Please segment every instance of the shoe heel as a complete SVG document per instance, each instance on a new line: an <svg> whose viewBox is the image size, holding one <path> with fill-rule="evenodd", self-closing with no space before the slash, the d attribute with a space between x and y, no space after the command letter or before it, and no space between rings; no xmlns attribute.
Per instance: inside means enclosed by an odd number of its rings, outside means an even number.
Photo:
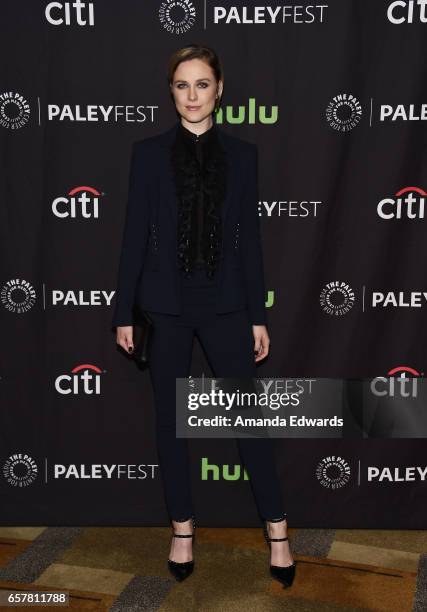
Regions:
<svg viewBox="0 0 427 612"><path fill-rule="evenodd" d="M181 582L190 576L194 569L194 560L186 562L176 562L168 559L168 568L171 573L175 579L179 582ZM195 533L196 525L194 516L191 516L193 527L193 534L177 534L173 531L173 537L187 538L191 537L195 543ZM184 521L178 521L181 522L186 522Z"/></svg>
<svg viewBox="0 0 427 612"><path fill-rule="evenodd" d="M270 565L270 573L272 577L280 582L286 588L290 587L294 581L297 561L296 560L289 566L280 566ZM289 537L279 538L270 538L268 535L267 525L267 521L264 522L263 530L265 539L271 551L271 542L290 541ZM286 513L283 517L286 518Z"/></svg>

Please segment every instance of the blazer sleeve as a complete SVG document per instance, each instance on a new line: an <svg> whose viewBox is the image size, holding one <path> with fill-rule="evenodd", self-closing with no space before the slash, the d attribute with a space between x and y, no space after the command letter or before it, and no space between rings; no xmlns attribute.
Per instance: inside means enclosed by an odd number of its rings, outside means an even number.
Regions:
<svg viewBox="0 0 427 612"><path fill-rule="evenodd" d="M265 287L263 257L258 209L259 194L258 185L258 152L257 145L250 143L249 160L246 170L246 183L244 192L243 207L241 222L241 240L243 259L243 271L247 296L248 308L252 325L267 325L268 321L265 304Z"/></svg>
<svg viewBox="0 0 427 612"><path fill-rule="evenodd" d="M138 279L143 266L148 234L149 224L148 177L149 172L146 160L147 156L143 141L133 142L130 166L127 205L117 280L115 298L115 306L112 321L112 326L125 326L134 324L133 309Z"/></svg>

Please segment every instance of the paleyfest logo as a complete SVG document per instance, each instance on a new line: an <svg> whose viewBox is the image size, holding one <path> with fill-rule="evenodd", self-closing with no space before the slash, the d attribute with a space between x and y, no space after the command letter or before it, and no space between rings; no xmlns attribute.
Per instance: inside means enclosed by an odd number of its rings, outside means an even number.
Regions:
<svg viewBox="0 0 427 612"><path fill-rule="evenodd" d="M33 483L37 476L38 472L38 468L36 462L28 455L24 453L15 453L8 458L4 464L3 469L3 474L7 482L12 486L20 488L27 486Z"/></svg>
<svg viewBox="0 0 427 612"><path fill-rule="evenodd" d="M362 114L362 108L360 102L351 94L343 93L335 96L329 103L326 109L326 118L331 127L339 131L347 132L354 128L360 121Z"/></svg>
<svg viewBox="0 0 427 612"><path fill-rule="evenodd" d="M116 479L141 480L149 479L153 480L156 478L156 474L159 464L66 464L54 464L53 469L53 479L79 479L86 480L105 479L109 480Z"/></svg>
<svg viewBox="0 0 427 612"><path fill-rule="evenodd" d="M379 217L385 220L398 219L406 218L407 219L424 219L425 215L425 197L427 194L422 188L411 186L400 189L396 194L394 198L384 198L377 204L377 213Z"/></svg>
<svg viewBox="0 0 427 612"><path fill-rule="evenodd" d="M4 307L8 310L15 313L23 313L28 311L34 306L36 299L36 292L33 286L28 282L22 279L11 279L1 289L0 299Z"/></svg>
<svg viewBox="0 0 427 612"><path fill-rule="evenodd" d="M322 290L320 296L320 303L324 312L334 316L338 316L346 314L353 307L355 300L355 295L353 290L345 281L330 281Z"/></svg>
<svg viewBox="0 0 427 612"><path fill-rule="evenodd" d="M411 104L407 107L403 104L397 104L395 107L389 104L382 104L380 107L380 121L390 120L391 122L395 122L399 120L406 121L427 121L427 103L421 103L419 109L417 109L415 104Z"/></svg>
<svg viewBox="0 0 427 612"><path fill-rule="evenodd" d="M397 292L389 291L390 292L373 291L371 298L372 302L371 306L374 308L386 308L390 307L395 308L423 308L427 302L427 291L412 291L408 292L402 291Z"/></svg>
<svg viewBox="0 0 427 612"><path fill-rule="evenodd" d="M213 8L213 20L214 24L222 23L225 24L242 24L246 26L262 24L281 24L293 23L301 25L315 23L325 23L326 19L326 12L329 7L325 1L320 4L310 4L304 7L302 3L288 3L276 6L271 6L272 3L264 6L257 3L236 3L231 3L231 6L215 5Z"/></svg>
<svg viewBox="0 0 427 612"><path fill-rule="evenodd" d="M18 92L4 92L0 94L0 124L1 126L12 130L22 128L28 123L30 115L30 106L26 99Z"/></svg>
<svg viewBox="0 0 427 612"><path fill-rule="evenodd" d="M61 106L56 104L47 104L47 117L48 121L56 121L63 122L67 121L74 122L91 122L118 123L123 120L126 123L141 123L148 120L153 123L157 106L149 105L140 105L136 106L128 104L124 105L114 105L80 104L72 105L66 104Z"/></svg>
<svg viewBox="0 0 427 612"><path fill-rule="evenodd" d="M191 29L195 22L196 18L196 10L193 4L190 0L165 0L160 4L159 13L159 18L165 30L173 34L182 34Z"/></svg>
<svg viewBox="0 0 427 612"><path fill-rule="evenodd" d="M350 466L341 456L329 456L322 459L318 464L316 468L316 476L322 486L331 489L337 489L343 487L349 482L351 473Z"/></svg>

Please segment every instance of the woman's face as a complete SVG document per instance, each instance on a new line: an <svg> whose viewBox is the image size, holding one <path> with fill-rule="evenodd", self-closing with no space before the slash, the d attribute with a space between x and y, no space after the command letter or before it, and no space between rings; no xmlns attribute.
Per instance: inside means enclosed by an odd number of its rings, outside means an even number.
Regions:
<svg viewBox="0 0 427 612"><path fill-rule="evenodd" d="M213 112L216 100L216 93L220 97L222 89L222 82L217 83L213 72L210 66L205 62L199 59L192 59L180 63L175 71L171 88L177 111L184 119L190 122L198 122L203 120Z"/></svg>

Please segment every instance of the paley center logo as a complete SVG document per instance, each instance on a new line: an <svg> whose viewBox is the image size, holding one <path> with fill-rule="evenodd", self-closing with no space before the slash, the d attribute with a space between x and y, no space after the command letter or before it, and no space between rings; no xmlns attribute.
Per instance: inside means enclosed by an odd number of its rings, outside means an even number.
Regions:
<svg viewBox="0 0 427 612"><path fill-rule="evenodd" d="M96 188L89 186L77 186L70 190L66 196L60 196L54 199L52 203L52 211L55 216L59 218L99 218L99 198L104 194L99 192Z"/></svg>
<svg viewBox="0 0 427 612"><path fill-rule="evenodd" d="M320 296L320 304L324 312L333 316L340 316L348 313L353 306L355 301L355 293L347 282L336 280L328 283L322 290Z"/></svg>
<svg viewBox="0 0 427 612"><path fill-rule="evenodd" d="M342 93L333 97L331 101L328 104L325 112L327 121L332 128L338 131L347 132L353 129L360 122L362 115L362 106L356 97L349 93Z"/></svg>
<svg viewBox="0 0 427 612"><path fill-rule="evenodd" d="M32 457L25 453L15 453L7 458L3 465L2 470L3 475L6 480L11 486L21 488L32 484L38 475L38 468L37 464Z"/></svg>
<svg viewBox="0 0 427 612"><path fill-rule="evenodd" d="M165 0L160 3L158 14L160 22L165 30L173 34L181 34L185 33L192 28L196 20L196 10L192 1L190 0Z"/></svg>
<svg viewBox="0 0 427 612"><path fill-rule="evenodd" d="M34 306L37 296L34 287L27 281L23 279L11 279L5 283L1 289L0 297L2 305L11 312L20 314L28 311Z"/></svg>
<svg viewBox="0 0 427 612"><path fill-rule="evenodd" d="M398 366L388 371L386 377L375 377L370 383L370 389L373 395L379 397L402 397L400 398L417 397L418 392L417 385L418 381L417 378L424 375L413 368L408 366Z"/></svg>
<svg viewBox="0 0 427 612"><path fill-rule="evenodd" d="M350 464L343 458L344 457L332 455L322 458L316 467L316 476L322 486L331 489L338 489L343 487L349 482L351 474Z"/></svg>
<svg viewBox="0 0 427 612"><path fill-rule="evenodd" d="M425 200L426 192L422 188L411 186L403 188L396 192L395 197L390 197L384 198L377 204L377 213L379 217L385 220L398 219L406 218L407 219L424 219L425 213Z"/></svg>
<svg viewBox="0 0 427 612"><path fill-rule="evenodd" d="M24 127L28 123L30 115L30 106L28 102L19 92L13 91L9 91L0 93L0 125L5 128L13 130Z"/></svg>
<svg viewBox="0 0 427 612"><path fill-rule="evenodd" d="M70 374L63 374L58 376L55 380L55 390L62 395L67 395L71 394L76 395L100 395L101 391L101 374L106 372L93 364L82 364L76 366L72 369Z"/></svg>
<svg viewBox="0 0 427 612"><path fill-rule="evenodd" d="M392 24L399 25L406 23L412 24L413 23L427 23L427 12L426 8L427 4L427 0L394 0L387 6L387 18Z"/></svg>
<svg viewBox="0 0 427 612"><path fill-rule="evenodd" d="M85 26L94 26L94 2L84 2L80 0L75 0L72 2L61 2L57 1L49 2L45 8L45 17L48 23L54 26L70 26L74 25Z"/></svg>

